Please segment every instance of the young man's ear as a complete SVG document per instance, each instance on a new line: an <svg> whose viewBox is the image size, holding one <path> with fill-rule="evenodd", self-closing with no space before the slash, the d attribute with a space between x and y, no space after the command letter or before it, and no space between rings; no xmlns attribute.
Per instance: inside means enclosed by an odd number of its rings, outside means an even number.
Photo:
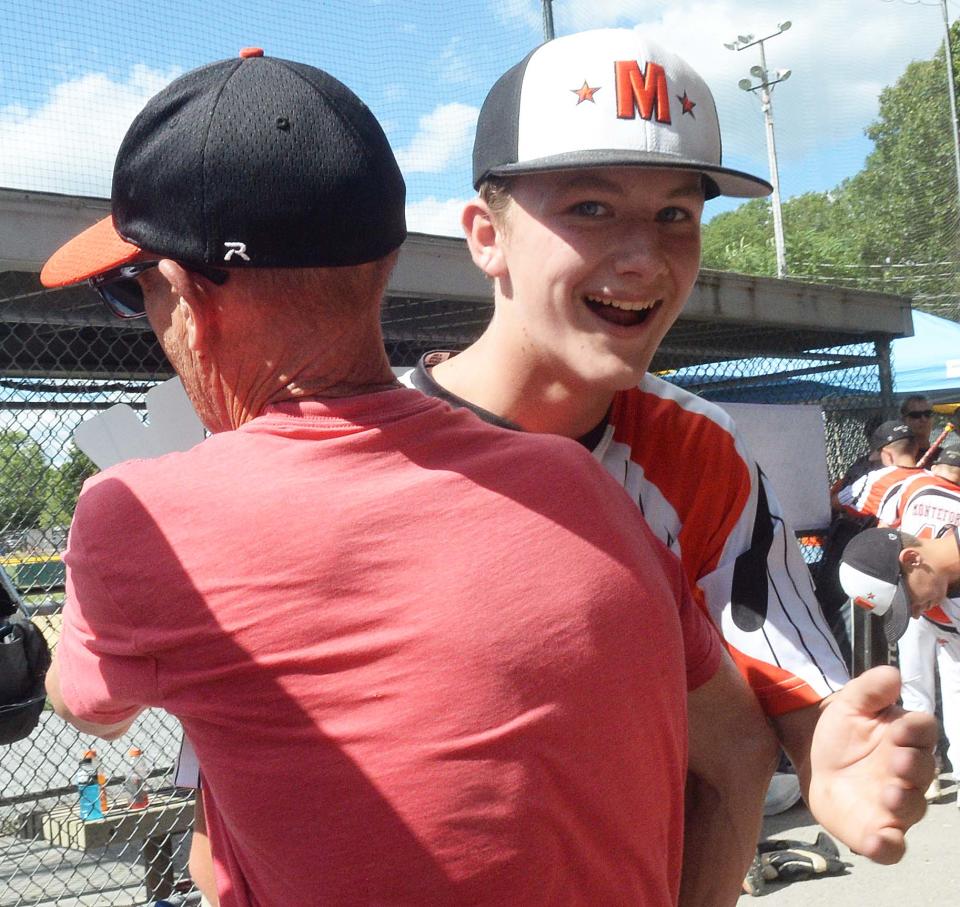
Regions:
<svg viewBox="0 0 960 907"><path fill-rule="evenodd" d="M918 566L922 563L922 557L918 549L911 547L904 547L900 552L898 559L902 570L906 572Z"/></svg>
<svg viewBox="0 0 960 907"><path fill-rule="evenodd" d="M184 268L177 262L168 259L160 261L159 270L169 285L174 296L178 298L177 307L181 314L186 332L186 339L189 347L193 352L202 351L206 343L211 320L214 314L207 291L207 285L201 277Z"/></svg>
<svg viewBox="0 0 960 907"><path fill-rule="evenodd" d="M506 269L502 246L502 232L497 226L493 216L486 202L478 197L467 204L462 213L461 222L473 261L488 277L493 278L504 276Z"/></svg>

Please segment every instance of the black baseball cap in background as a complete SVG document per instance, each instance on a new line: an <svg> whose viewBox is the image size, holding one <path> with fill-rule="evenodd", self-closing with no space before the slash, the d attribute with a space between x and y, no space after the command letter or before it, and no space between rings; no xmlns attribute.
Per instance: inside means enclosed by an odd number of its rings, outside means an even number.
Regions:
<svg viewBox="0 0 960 907"><path fill-rule="evenodd" d="M354 265L378 259L400 246L406 236L404 181L383 130L365 103L337 79L314 66L267 56L258 48L246 48L238 58L213 63L180 76L150 100L131 125L117 154L112 185L112 214L59 249L44 266L40 280L47 287L70 285L139 259L165 257L189 264L244 268L325 267Z"/></svg>
<svg viewBox="0 0 960 907"><path fill-rule="evenodd" d="M896 420L888 420L877 427L872 436L871 445L871 450L879 450L887 445L896 441L915 438L913 431L905 424Z"/></svg>

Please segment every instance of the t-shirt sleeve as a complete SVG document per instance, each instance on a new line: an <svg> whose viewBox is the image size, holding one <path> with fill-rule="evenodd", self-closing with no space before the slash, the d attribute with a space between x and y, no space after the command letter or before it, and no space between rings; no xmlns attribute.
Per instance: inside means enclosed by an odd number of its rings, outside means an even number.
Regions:
<svg viewBox="0 0 960 907"><path fill-rule="evenodd" d="M105 556L123 558L128 555L121 539L105 538L101 527L118 523L110 519L109 488L101 484L85 490L78 503L64 559L67 568L66 593L61 636L57 649L61 689L65 704L76 717L96 723L116 723L130 718L155 698L156 682L155 659L137 649L137 637L128 612L117 600L118 589L109 588L102 582L98 562Z"/></svg>
<svg viewBox="0 0 960 907"><path fill-rule="evenodd" d="M679 580L679 597L678 606L684 645L688 691L695 690L713 677L719 667L721 656L721 641L718 631L703 609L696 603L682 574L682 570L678 568Z"/></svg>

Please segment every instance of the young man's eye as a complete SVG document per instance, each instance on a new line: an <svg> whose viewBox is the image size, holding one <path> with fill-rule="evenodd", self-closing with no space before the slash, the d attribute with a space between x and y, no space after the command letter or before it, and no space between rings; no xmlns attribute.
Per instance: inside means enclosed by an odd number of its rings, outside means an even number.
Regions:
<svg viewBox="0 0 960 907"><path fill-rule="evenodd" d="M588 217L599 217L607 214L609 210L606 205L596 201L585 201L575 204L572 209L574 213Z"/></svg>
<svg viewBox="0 0 960 907"><path fill-rule="evenodd" d="M685 210L676 206L671 206L658 211L657 219L662 222L670 223L684 221L690 219L690 214Z"/></svg>

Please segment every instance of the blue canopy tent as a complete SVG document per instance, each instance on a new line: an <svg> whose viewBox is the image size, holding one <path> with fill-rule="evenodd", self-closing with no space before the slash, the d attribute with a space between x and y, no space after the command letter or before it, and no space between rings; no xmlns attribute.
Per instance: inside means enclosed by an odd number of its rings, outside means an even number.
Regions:
<svg viewBox="0 0 960 907"><path fill-rule="evenodd" d="M899 397L914 394L921 394L934 402L955 402L960 400L960 324L938 316L915 310L912 313L914 336L892 340L891 353L894 376L894 392Z"/></svg>
<svg viewBox="0 0 960 907"><path fill-rule="evenodd" d="M714 363L706 373L701 365L664 373L669 381L691 388L706 398L722 402L793 403L850 395L860 383L850 381L842 363L834 360L831 351L824 351L822 360L814 353L796 360L759 357L734 363ZM935 403L955 403L960 401L960 324L915 309L912 313L914 336L895 339L891 343L891 362L893 370L893 392L897 399L912 394L922 394Z"/></svg>

